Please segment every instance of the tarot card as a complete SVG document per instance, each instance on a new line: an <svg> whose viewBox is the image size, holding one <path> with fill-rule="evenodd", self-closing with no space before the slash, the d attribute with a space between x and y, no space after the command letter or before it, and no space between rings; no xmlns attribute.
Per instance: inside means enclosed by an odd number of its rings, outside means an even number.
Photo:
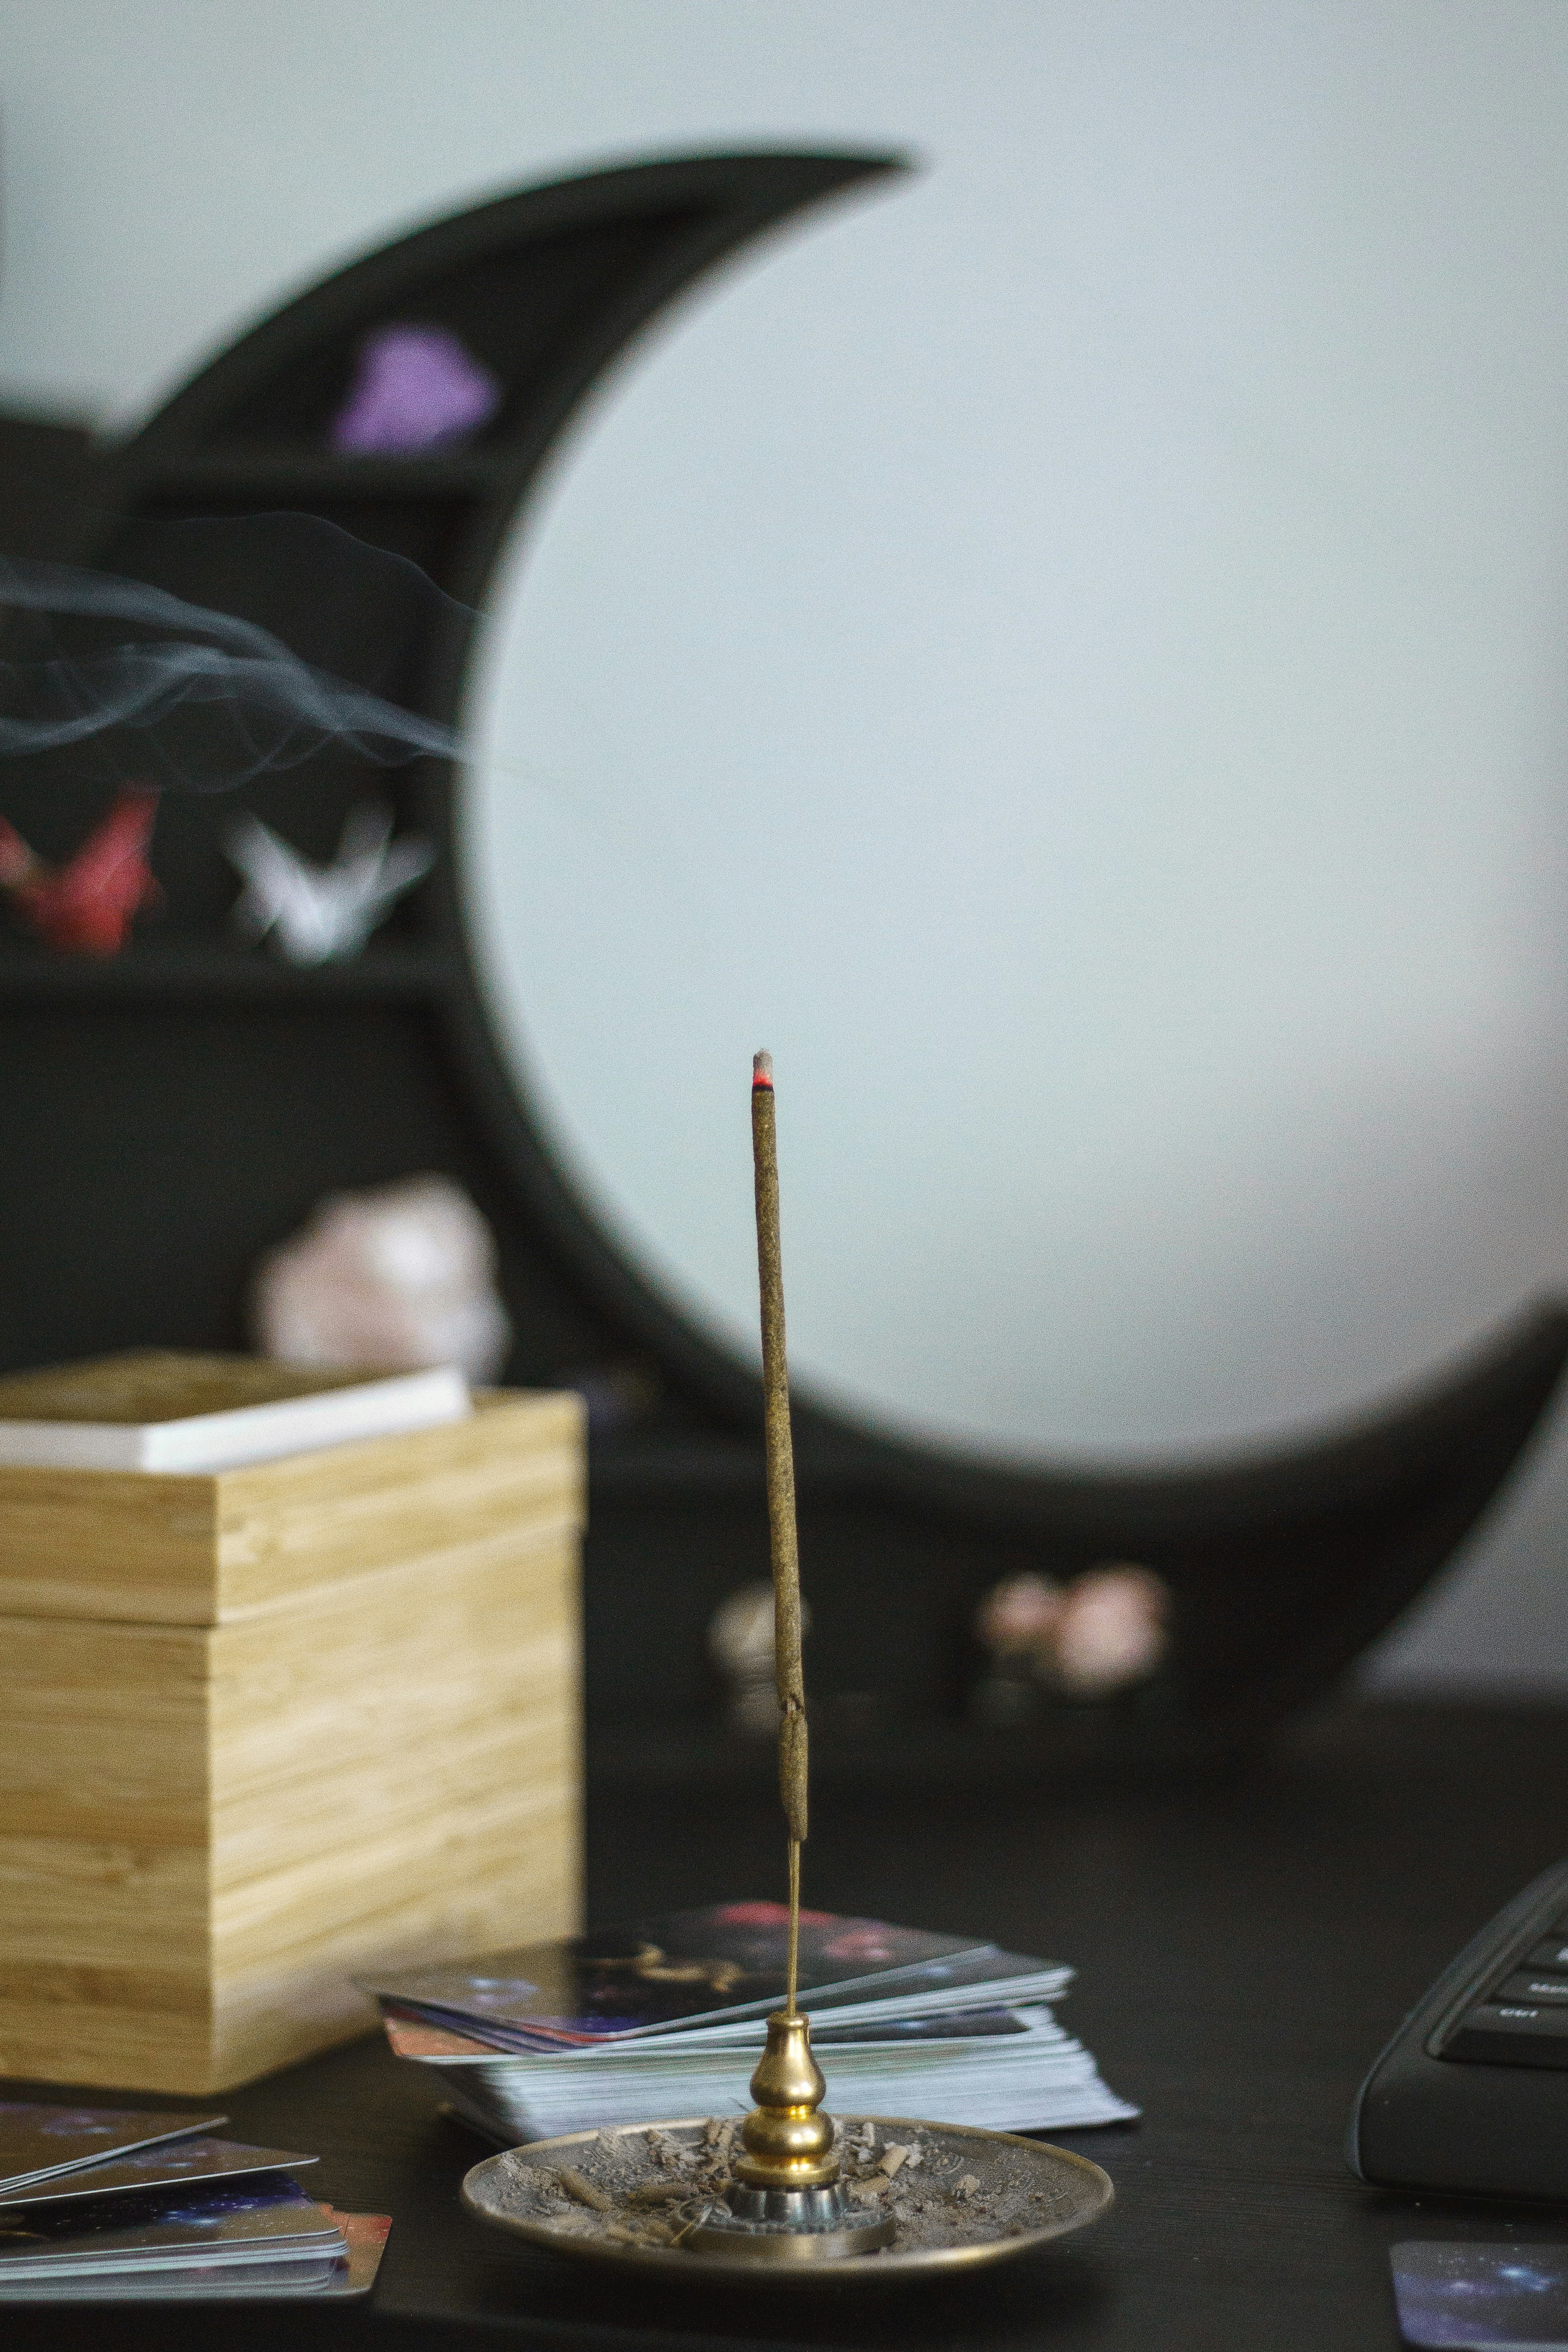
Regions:
<svg viewBox="0 0 1568 2352"><path fill-rule="evenodd" d="M683 2025L763 2014L784 1992L788 1912L777 1902L742 1902L648 1919L633 1926L496 1954L477 1962L421 1969L378 1980L365 1987L427 2024L458 2032L472 2031L497 2048L563 2048L647 2035ZM853 1990L859 1996L945 1980L953 1964L1003 1957L975 1939L931 1934L864 1918L803 1911L800 1916L799 1988L817 2000Z"/></svg>
<svg viewBox="0 0 1568 2352"><path fill-rule="evenodd" d="M337 2224L347 2252L334 2259L310 2251L261 2263L237 2260L222 2264L197 2261L143 2273L77 2273L60 2279L37 2278L11 2286L0 2282L0 2306L29 2304L348 2299L367 2295L374 2282L392 2222L387 2215L345 2213L323 2206Z"/></svg>
<svg viewBox="0 0 1568 2352"><path fill-rule="evenodd" d="M100 2162L148 2146L210 2131L227 2121L223 2115L120 2110L0 2101L0 2196L37 2180Z"/></svg>
<svg viewBox="0 0 1568 2352"><path fill-rule="evenodd" d="M347 2249L342 2276L331 2284L328 2291L342 2297L367 2294L374 2283L392 2224L390 2216L345 2212L331 2207L325 2207L342 2234Z"/></svg>
<svg viewBox="0 0 1568 2352"><path fill-rule="evenodd" d="M976 2038L1020 2034L1031 2030L1028 2022L1010 2008L994 2008L940 2012L933 2016L895 2017L867 2021L855 2018L841 2024L819 2023L814 2031L814 2045ZM537 2051L519 2053L510 2041L486 2042L427 2023L416 2013L405 2013L399 2004L383 2000L382 2021L390 2048L397 2057L444 2062L493 2061L500 2051L511 2055L546 2055L552 2053ZM669 2037L647 2037L637 2043L639 2050L658 2051L669 2046ZM756 2021L755 2040L760 2047L765 2030L763 2021ZM563 2058L574 2054L569 2046L552 2053ZM831 2018L831 2008L818 2013Z"/></svg>
<svg viewBox="0 0 1568 2352"><path fill-rule="evenodd" d="M342 2240L331 2219L285 2175L265 2175L234 2184L200 2183L100 2200L70 2199L7 2211L0 2216L0 2281L81 2270L132 2269L184 2260L266 2260L278 2250L342 2252Z"/></svg>
<svg viewBox="0 0 1568 2352"><path fill-rule="evenodd" d="M1031 2031L1027 2022L1009 2008L994 2008L940 2012L934 2015L852 2021L837 2025L827 2024L813 2032L814 2045L894 2044L927 2041L979 2040L1018 2035Z"/></svg>
<svg viewBox="0 0 1568 2352"><path fill-rule="evenodd" d="M268 2149L199 2137L138 2150L113 2160L0 2193L0 2217L23 2206L83 2200L221 2178L285 2169L293 2171L319 2161L314 2156Z"/></svg>
<svg viewBox="0 0 1568 2352"><path fill-rule="evenodd" d="M394 2054L401 2058L482 2060L494 2061L498 2045L428 2023L415 2013L406 2013L391 2003L383 2003L382 2019L386 2037Z"/></svg>
<svg viewBox="0 0 1568 2352"><path fill-rule="evenodd" d="M34 2274L18 2281L0 2277L0 2309L26 2305L305 2298L326 2294L346 2272L346 2263L327 2253L308 2250L278 2254L266 2261L186 2259L132 2271L107 2268Z"/></svg>
<svg viewBox="0 0 1568 2352"><path fill-rule="evenodd" d="M1509 2352L1568 2352L1568 2245L1423 2240L1395 2243L1390 2254L1400 2326L1407 2344L1435 2352L1493 2352L1494 2347L1509 2347Z"/></svg>

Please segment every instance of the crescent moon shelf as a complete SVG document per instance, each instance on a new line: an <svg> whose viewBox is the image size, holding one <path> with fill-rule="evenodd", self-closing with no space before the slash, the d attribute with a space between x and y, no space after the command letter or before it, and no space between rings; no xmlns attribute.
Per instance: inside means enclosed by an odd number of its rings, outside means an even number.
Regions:
<svg viewBox="0 0 1568 2352"><path fill-rule="evenodd" d="M221 851L235 803L165 795L153 856L169 904L159 936L100 966L18 943L0 956L0 1100L15 1138L0 1183L0 1288L30 1303L6 1343L20 1363L125 1343L235 1345L244 1271L325 1192L430 1170L464 1182L496 1225L519 1351L509 1376L534 1384L631 1370L660 1402L595 1446L587 1564L589 1769L604 1778L732 1776L737 1749L710 1720L702 1632L719 1600L767 1556L760 1386L751 1368L673 1309L581 1199L493 1039L455 888L453 773L431 758L400 777L398 819L437 845L436 871L357 961L300 973L239 952L224 931L233 884ZM1359 1425L1267 1459L1130 1476L994 1469L803 1407L795 1417L801 1537L813 1604L818 1779L1000 1772L1208 1755L1247 1743L1328 1686L1441 1568L1493 1500L1547 1405L1568 1353L1568 1312L1534 1305L1472 1357ZM373 254L293 299L195 377L142 432L96 465L70 555L280 626L291 583L180 554L181 519L304 511L416 561L448 595L478 613L545 463L590 392L663 311L752 241L829 201L890 186L900 160L882 154L756 152L660 161L536 187L450 217ZM1142 1688L1100 1705L1058 1706L1014 1734L968 1723L969 1628L983 1592L1024 1570L1067 1580L1110 1560L1152 1569L1172 1596L1168 1656ZM455 336L495 390L488 416L462 443L412 455L343 451L332 433L368 338L403 320ZM309 856L326 856L367 783L345 754L334 769L247 793L248 804ZM450 617L403 649L399 698L454 724L473 646ZM151 1266L128 1264L105 1209L116 1185L158 1200L188 1244ZM23 832L55 855L37 786L7 803ZM79 1105L90 1095L114 1134L113 1165L86 1140ZM874 1714L835 1734L834 1691L873 1693ZM71 1265L44 1301L31 1270Z"/></svg>

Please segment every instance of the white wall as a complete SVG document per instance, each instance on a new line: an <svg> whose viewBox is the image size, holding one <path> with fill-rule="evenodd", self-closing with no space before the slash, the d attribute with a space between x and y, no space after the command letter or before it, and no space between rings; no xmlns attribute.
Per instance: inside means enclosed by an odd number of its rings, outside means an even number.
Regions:
<svg viewBox="0 0 1568 2352"><path fill-rule="evenodd" d="M5 169L0 396L133 418L247 317L398 226L553 171L684 146L837 142L920 148L921 183L793 239L689 317L616 392L560 473L499 648L482 719L511 761L479 794L473 838L495 971L528 1008L527 1053L592 1185L683 1293L728 1328L745 1320L743 1131L694 1171L689 1139L720 1132L737 1063L764 1034L797 1075L791 1324L801 1362L849 1402L963 1437L1050 1454L1205 1448L1306 1428L1425 1372L1531 1290L1562 1281L1568 1216L1563 971L1568 585L1568 14L1542 5L990 5L990 0L451 0L443 7L12 0L0 72ZM1556 1444L1474 1557L1378 1664L1393 1679L1568 1680L1568 1450ZM637 920L637 880L657 835L687 946ZM775 900L762 911L722 886L759 839L773 851ZM894 1076L885 1041L914 1005L923 1084ZM894 1196L889 1163L913 1152L923 1184ZM837 871L800 854L832 828Z"/></svg>

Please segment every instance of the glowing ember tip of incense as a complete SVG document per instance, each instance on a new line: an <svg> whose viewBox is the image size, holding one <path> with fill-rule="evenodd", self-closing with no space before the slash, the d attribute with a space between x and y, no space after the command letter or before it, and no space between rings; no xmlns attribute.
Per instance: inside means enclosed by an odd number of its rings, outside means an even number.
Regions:
<svg viewBox="0 0 1568 2352"><path fill-rule="evenodd" d="M753 1055L753 1087L772 1087L773 1084L773 1059L771 1054L765 1051L761 1051Z"/></svg>

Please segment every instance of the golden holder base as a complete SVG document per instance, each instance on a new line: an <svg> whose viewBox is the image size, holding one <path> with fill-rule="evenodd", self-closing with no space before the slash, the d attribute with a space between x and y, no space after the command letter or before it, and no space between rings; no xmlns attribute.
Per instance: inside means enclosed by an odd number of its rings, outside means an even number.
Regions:
<svg viewBox="0 0 1568 2352"><path fill-rule="evenodd" d="M870 2122L885 2142L919 2142L925 2152L924 2181L969 2178L974 2184L967 2207L955 2207L946 2242L919 2242L916 2229L895 2222L890 2241L879 2251L839 2252L837 2259L815 2259L794 2251L806 2232L778 2231L779 2251L763 2257L736 2250L730 2229L691 2231L680 2244L641 2243L611 2215L597 2215L579 2204L552 2214L518 2185L520 2166L536 2177L580 2168L606 2141L647 2142L647 2124L570 2135L487 2158L469 2172L463 2184L463 2201L477 2220L576 2263L676 2285L700 2279L752 2290L909 2284L1013 2260L1102 2217L1113 2200L1112 2183L1100 2167L1073 2153L1032 2139L971 2127L882 2117L839 2119L846 2137ZM705 2143L705 2118L653 2127L679 2146L699 2148ZM1024 2217L1016 2225L992 2231L982 2216L1003 2193Z"/></svg>
<svg viewBox="0 0 1568 2352"><path fill-rule="evenodd" d="M750 2081L757 2105L741 2125L741 2153L733 2159L733 2177L721 2205L682 2234L682 2243L692 2250L728 2252L756 2261L825 2261L875 2251L891 2242L893 2223L853 2200L842 2178L832 2120L819 2111L826 2085L811 2050L809 2019L791 2003L767 2019L765 2049Z"/></svg>
<svg viewBox="0 0 1568 2352"><path fill-rule="evenodd" d="M765 2261L822 2261L873 2252L891 2242L896 2228L891 2221L867 2210L850 2200L841 2181L805 2189L767 2190L731 2187L726 2197L728 2210L695 2226L682 2241L686 2248Z"/></svg>

